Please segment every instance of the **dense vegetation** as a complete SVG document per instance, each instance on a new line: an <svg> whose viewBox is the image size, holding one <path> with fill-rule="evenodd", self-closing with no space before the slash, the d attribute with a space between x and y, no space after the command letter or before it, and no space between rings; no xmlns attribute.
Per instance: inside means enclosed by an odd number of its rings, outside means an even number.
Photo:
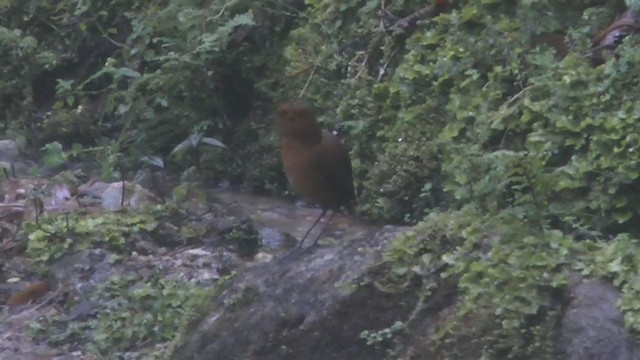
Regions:
<svg viewBox="0 0 640 360"><path fill-rule="evenodd" d="M300 97L318 106L322 120L343 133L352 150L362 213L378 220L415 222L435 208L453 208L472 203L487 211L518 210L526 220L572 231L582 227L610 231L629 231L638 218L633 208L637 177L634 90L635 53L633 42L621 49L620 59L595 68L581 55L588 51L590 36L608 24L625 3L613 6L595 1L461 2L452 10L407 32L383 26L378 15L380 1L301 2L289 1L258 3L235 1L156 2L150 5L116 2L92 3L3 1L0 43L5 57L1 83L3 130L29 150L57 140L70 155L90 155L98 158L107 170L126 165L134 169L142 155L168 156L173 148L193 134L207 134L222 141L229 149L205 148L197 159L203 175L252 189L275 191L284 187L274 144L272 112L275 103ZM564 34L572 51L562 60L554 56L554 50L535 41L542 34ZM387 5L389 13L405 16L425 5L420 2L404 1ZM179 170L194 165L183 159L174 162Z"/></svg>
<svg viewBox="0 0 640 360"><path fill-rule="evenodd" d="M117 169L135 169L142 156L164 156L173 170L184 171L195 165L202 177L229 181L250 190L282 193L286 185L278 164L272 112L277 102L301 98L315 105L324 124L340 131L351 148L361 215L384 222L423 223L390 254L401 276L418 267L424 275L446 262L448 276L458 277L465 302L460 313L482 312L474 346L494 349L493 356L523 356L535 353L543 358L557 318L558 290L565 286L567 270L612 277L624 293L623 304L631 329L640 330L637 293L629 278L638 271L640 163L640 51L638 38L627 38L616 58L596 67L587 57L592 38L632 2L595 0L561 1L455 0L453 9L404 30L385 26L378 13L385 3L388 12L402 18L425 6L425 1L212 0L204 1L31 1L1 0L0 5L0 115L2 131L29 150L57 140L68 156L95 157L107 176ZM168 158L173 148L193 134L204 134L220 141L228 147L202 147L195 158ZM570 51L566 55L545 44L545 36L561 35ZM461 330L454 325L438 335L455 342ZM489 254L477 250L487 233L493 240Z"/></svg>

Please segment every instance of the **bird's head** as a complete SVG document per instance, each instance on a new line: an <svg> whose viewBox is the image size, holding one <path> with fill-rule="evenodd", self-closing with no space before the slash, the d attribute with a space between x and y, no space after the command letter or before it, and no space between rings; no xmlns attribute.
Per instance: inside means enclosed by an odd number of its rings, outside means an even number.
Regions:
<svg viewBox="0 0 640 360"><path fill-rule="evenodd" d="M300 141L315 143L321 141L321 129L316 119L314 111L312 107L308 105L302 104L287 103L280 105L276 112L278 116L278 125L280 133L283 137L293 138Z"/></svg>

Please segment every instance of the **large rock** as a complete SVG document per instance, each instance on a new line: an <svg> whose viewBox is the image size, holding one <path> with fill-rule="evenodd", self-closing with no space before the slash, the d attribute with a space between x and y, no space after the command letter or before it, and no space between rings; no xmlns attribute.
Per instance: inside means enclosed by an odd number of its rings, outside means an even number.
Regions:
<svg viewBox="0 0 640 360"><path fill-rule="evenodd" d="M381 358L382 354L359 337L363 330L378 331L389 327L399 319L405 319L417 307L417 284L396 292L386 291L368 279L383 276L390 270L381 265L382 255L389 242L405 229L386 227L374 236L366 236L337 245L320 247L301 254L295 250L272 263L260 265L230 281L226 288L198 318L183 335L171 358L176 360L197 359L265 359L348 359L352 360Z"/></svg>
<svg viewBox="0 0 640 360"><path fill-rule="evenodd" d="M227 282L222 291L200 309L195 319L185 330L170 357L174 360L205 359L282 360L293 359L309 360L432 359L474 359L482 356L484 349L473 344L483 320L481 310L479 319L472 313L464 316L470 327L460 329L459 343L440 347L433 335L451 321L460 321L456 314L458 291L455 277L439 277L437 272L427 277L415 276L395 285L391 270L382 257L390 242L406 229L386 227L374 235L362 236L331 246L325 245L302 254L295 251L271 263L257 265ZM624 326L623 316L616 304L619 298L619 290L604 281L575 278L568 289L572 298L557 329L559 336L550 343L550 352L557 350L557 360L640 360L636 343ZM409 331L392 335L392 339L381 339L372 347L359 337L364 330L375 332L392 328L396 321L405 323ZM382 338L390 333L380 332Z"/></svg>
<svg viewBox="0 0 640 360"><path fill-rule="evenodd" d="M623 315L617 307L619 296L618 290L610 284L599 280L584 280L577 278L570 288L572 300L567 309L562 321L563 338L560 344L563 359L572 360L635 360L640 359L637 345L625 328Z"/></svg>

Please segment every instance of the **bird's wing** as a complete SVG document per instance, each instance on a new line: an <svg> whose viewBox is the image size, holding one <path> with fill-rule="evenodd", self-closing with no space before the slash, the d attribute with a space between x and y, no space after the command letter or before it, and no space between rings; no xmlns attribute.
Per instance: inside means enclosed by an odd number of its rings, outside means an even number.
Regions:
<svg viewBox="0 0 640 360"><path fill-rule="evenodd" d="M322 146L323 150L318 159L319 162L333 162L334 166L322 166L326 170L322 173L326 182L333 190L340 200L341 203L351 211L353 211L353 207L355 200L355 194L353 186L353 173L352 166L347 149L337 137L323 129L323 141L331 142L331 146Z"/></svg>

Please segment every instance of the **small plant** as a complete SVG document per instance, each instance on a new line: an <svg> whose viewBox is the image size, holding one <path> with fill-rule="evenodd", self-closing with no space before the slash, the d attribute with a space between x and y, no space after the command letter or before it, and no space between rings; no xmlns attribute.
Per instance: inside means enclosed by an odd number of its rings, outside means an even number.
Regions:
<svg viewBox="0 0 640 360"><path fill-rule="evenodd" d="M183 160L186 154L192 159L197 166L200 162L200 153L202 145L207 145L216 147L227 148L223 143L216 139L211 137L206 137L199 133L190 135L183 141L179 144L172 150L171 155L176 157L179 160Z"/></svg>
<svg viewBox="0 0 640 360"><path fill-rule="evenodd" d="M42 217L36 222L24 222L23 230L28 238L28 253L37 263L48 264L66 254L87 248L103 246L110 250L121 253L126 252L129 246L135 243L132 237L147 235L154 231L157 225L156 217L151 214L139 214L126 216L116 213L105 213L97 216L93 214L64 214L60 213L46 217Z"/></svg>
<svg viewBox="0 0 640 360"><path fill-rule="evenodd" d="M397 334L406 330L406 326L400 321L396 321L394 324L387 328L383 329L379 331L375 331L365 330L360 334L360 338L365 339L368 345L374 345L391 339Z"/></svg>
<svg viewBox="0 0 640 360"><path fill-rule="evenodd" d="M378 348L387 348L386 352L388 356L393 356L397 354L397 348L390 346L394 339L407 331L406 325L399 321L397 321L389 327L378 331L365 330L360 334L360 338L366 340L367 346L374 346Z"/></svg>
<svg viewBox="0 0 640 360"><path fill-rule="evenodd" d="M246 258L252 258L258 252L260 245L260 239L259 234L252 221L247 219L232 228L224 235L224 239L235 248L239 256Z"/></svg>
<svg viewBox="0 0 640 360"><path fill-rule="evenodd" d="M186 282L165 280L160 274L144 280L138 275L131 274L123 276L113 276L100 286L93 296L103 304L94 315L82 320L70 320L66 317L56 315L40 319L36 322L30 324L28 330L31 336L37 339L42 338L56 345L66 345L73 349L82 349L87 352L101 357L113 359L120 358L130 351L141 352L147 343L155 344L168 342L176 335L190 311L191 299L200 298L205 290Z"/></svg>

